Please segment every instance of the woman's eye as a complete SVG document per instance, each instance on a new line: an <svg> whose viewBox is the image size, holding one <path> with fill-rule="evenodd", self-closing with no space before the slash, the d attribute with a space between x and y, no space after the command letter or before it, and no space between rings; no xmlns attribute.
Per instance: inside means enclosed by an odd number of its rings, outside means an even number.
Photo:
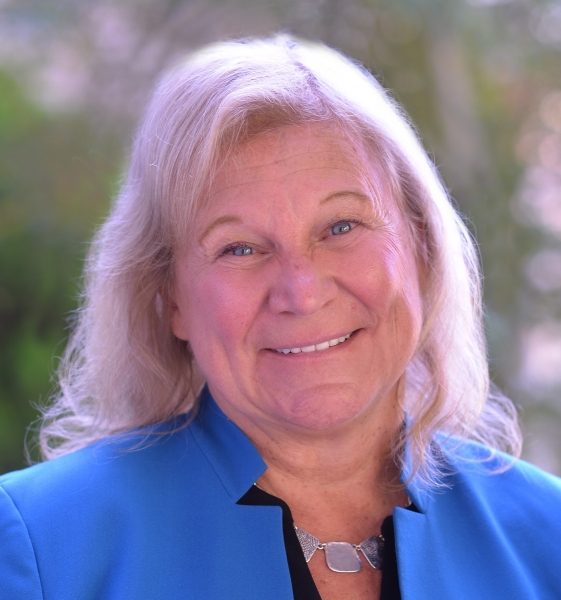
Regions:
<svg viewBox="0 0 561 600"><path fill-rule="evenodd" d="M330 230L333 235L339 235L344 234L349 232L356 226L357 222L347 220L343 220L331 225Z"/></svg>
<svg viewBox="0 0 561 600"><path fill-rule="evenodd" d="M246 244L233 244L224 249L222 253L224 255L229 255L238 257L242 257L251 255L255 252L252 247Z"/></svg>

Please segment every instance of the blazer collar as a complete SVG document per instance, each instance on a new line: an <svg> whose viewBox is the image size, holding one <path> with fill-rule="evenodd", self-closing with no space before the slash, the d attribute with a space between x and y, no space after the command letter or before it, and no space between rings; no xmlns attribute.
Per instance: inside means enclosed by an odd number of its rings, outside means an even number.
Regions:
<svg viewBox="0 0 561 600"><path fill-rule="evenodd" d="M228 494L235 502L245 494L249 488L263 475L267 466L254 445L244 432L231 420L225 415L216 403L206 385L201 393L198 413L190 427L197 443L207 458ZM421 486L416 486L414 479L407 487L407 492L420 512L415 514L425 514L433 496ZM406 482L411 472L411 462L407 448L401 480Z"/></svg>
<svg viewBox="0 0 561 600"><path fill-rule="evenodd" d="M234 422L227 418L218 406L206 386L201 394L198 414L190 427L193 436L209 462L231 499L235 502L240 499L265 471L267 466L251 441L237 426Z"/></svg>

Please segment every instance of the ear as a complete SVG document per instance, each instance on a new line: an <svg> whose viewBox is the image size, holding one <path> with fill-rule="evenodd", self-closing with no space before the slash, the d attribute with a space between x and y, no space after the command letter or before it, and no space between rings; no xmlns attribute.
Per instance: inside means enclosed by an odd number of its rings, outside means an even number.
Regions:
<svg viewBox="0 0 561 600"><path fill-rule="evenodd" d="M189 333L186 302L181 302L181 298L176 299L177 292L175 289L171 289L167 295L167 307L169 312L171 329L174 335L179 339L186 341L189 339Z"/></svg>

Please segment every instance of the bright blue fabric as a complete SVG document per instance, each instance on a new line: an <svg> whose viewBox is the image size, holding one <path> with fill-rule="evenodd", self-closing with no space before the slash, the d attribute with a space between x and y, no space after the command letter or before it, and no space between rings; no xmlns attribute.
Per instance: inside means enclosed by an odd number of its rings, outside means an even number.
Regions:
<svg viewBox="0 0 561 600"><path fill-rule="evenodd" d="M264 463L246 436L224 416L208 395L197 418L185 428L182 418L139 434L105 440L79 451L0 478L0 600L151 600L155 599L230 600L281 600L293 598L284 547L280 507L236 505L237 501L266 468ZM561 539L561 481L521 462L504 474L488 475L479 467L464 468L448 478L449 488L426 495L413 486L408 490L420 513L397 508L394 514L400 586L404 600L475 599L561 599L561 561L556 549Z"/></svg>

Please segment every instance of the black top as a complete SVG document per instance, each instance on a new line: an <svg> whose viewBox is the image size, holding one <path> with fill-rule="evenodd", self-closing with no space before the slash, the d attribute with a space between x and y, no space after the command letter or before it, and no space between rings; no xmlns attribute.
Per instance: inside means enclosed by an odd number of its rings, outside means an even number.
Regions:
<svg viewBox="0 0 561 600"><path fill-rule="evenodd" d="M322 600L310 572L294 529L293 521L289 507L284 501L262 490L256 486L252 486L244 496L239 500L237 504L250 505L262 505L281 506L283 515L283 532L288 564L293 588L294 600ZM381 532L385 540L380 600L401 600L398 577L393 520L392 516L388 516L383 522Z"/></svg>

